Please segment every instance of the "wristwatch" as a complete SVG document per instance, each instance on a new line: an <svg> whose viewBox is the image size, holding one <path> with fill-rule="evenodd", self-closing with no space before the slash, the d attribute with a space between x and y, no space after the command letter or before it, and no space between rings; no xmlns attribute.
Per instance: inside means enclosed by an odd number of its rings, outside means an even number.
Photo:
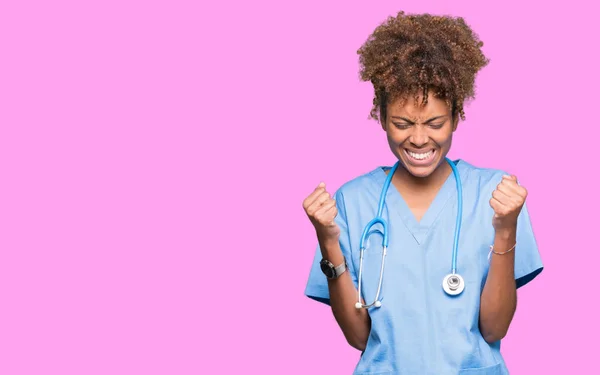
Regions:
<svg viewBox="0 0 600 375"><path fill-rule="evenodd" d="M322 271L328 279L336 279L347 270L347 263L344 257L344 262L336 267L329 261L323 258L320 262L320 266Z"/></svg>

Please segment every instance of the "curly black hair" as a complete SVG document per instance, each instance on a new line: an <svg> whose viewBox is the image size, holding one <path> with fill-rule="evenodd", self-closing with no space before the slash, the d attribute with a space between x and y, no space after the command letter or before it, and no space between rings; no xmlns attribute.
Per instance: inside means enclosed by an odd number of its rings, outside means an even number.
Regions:
<svg viewBox="0 0 600 375"><path fill-rule="evenodd" d="M427 102L428 92L444 100L453 110L453 115L458 114L465 120L464 101L475 98L475 78L477 73L490 62L481 51L483 43L461 17L437 16L428 14L408 15L401 11L394 17L390 17L377 27L358 51L360 64L360 78L364 81L370 81L373 85L375 93L370 117L379 120L378 112L382 119L386 119L386 105L393 100L406 101L412 94L415 99L422 95L423 104Z"/></svg>

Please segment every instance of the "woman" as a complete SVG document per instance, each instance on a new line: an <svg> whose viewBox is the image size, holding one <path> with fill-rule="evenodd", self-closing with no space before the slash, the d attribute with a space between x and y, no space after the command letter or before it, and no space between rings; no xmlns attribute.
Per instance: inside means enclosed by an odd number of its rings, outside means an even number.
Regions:
<svg viewBox="0 0 600 375"><path fill-rule="evenodd" d="M500 341L507 333L516 308L516 289L526 284L543 270L525 202L527 192L515 177L497 170L476 167L463 160L446 159L459 119L464 119L463 104L474 96L475 75L489 62L481 51L482 44L462 18L400 14L379 26L359 50L362 79L373 83L375 95L371 117L380 121L392 152L399 161L392 167L379 167L346 183L332 197L322 182L304 201L303 206L316 231L318 245L305 293L310 298L329 304L348 343L362 352L354 374L508 374L500 351ZM379 213L383 220L374 222L363 238L363 230ZM361 242L365 248L361 269ZM386 240L389 245L385 252L382 247ZM387 229L387 241L382 234ZM382 258L385 266L381 274Z"/></svg>

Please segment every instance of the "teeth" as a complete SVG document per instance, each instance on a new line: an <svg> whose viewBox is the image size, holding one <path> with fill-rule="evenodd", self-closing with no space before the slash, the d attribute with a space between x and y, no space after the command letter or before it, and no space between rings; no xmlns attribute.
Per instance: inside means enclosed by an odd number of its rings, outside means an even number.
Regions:
<svg viewBox="0 0 600 375"><path fill-rule="evenodd" d="M416 153L408 151L407 151L410 156L414 158L419 160L423 160L426 159L432 155L433 151L430 151L426 153Z"/></svg>

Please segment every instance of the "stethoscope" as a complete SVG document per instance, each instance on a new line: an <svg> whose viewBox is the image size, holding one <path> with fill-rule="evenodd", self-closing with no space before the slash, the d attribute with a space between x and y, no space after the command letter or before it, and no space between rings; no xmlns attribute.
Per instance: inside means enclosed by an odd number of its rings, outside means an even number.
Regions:
<svg viewBox="0 0 600 375"><path fill-rule="evenodd" d="M399 165L399 160L392 168L387 176L380 196L377 215L375 218L370 221L364 229L360 242L360 258L358 280L358 302L354 305L358 309L363 308L378 307L382 306L379 298L382 284L385 259L389 242L387 223L383 218L382 215L386 195L393 176ZM365 243L368 239L372 227L377 224L383 225L383 248L379 280L376 294L374 302L370 304L364 304L360 302L362 281L362 276L363 260L365 248ZM445 276L442 282L443 289L449 296L456 296L463 292L464 288L464 280L456 271L457 256L463 204L462 199L462 187L460 177L457 169L454 163L446 157L446 160L451 166L456 183L458 200L458 209L455 228L453 249L452 256L452 268L451 273ZM381 233L378 229L374 231Z"/></svg>

